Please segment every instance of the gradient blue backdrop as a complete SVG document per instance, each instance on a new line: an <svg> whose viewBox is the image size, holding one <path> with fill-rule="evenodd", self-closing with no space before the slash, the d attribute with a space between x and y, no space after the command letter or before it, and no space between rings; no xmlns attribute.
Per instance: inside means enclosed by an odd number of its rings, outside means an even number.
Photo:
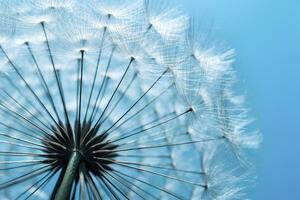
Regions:
<svg viewBox="0 0 300 200"><path fill-rule="evenodd" d="M212 22L214 30L218 32L218 36L225 40L237 50L236 68L239 74L240 81L247 92L248 104L252 109L252 113L257 119L256 125L265 137L261 148L257 153L257 159L258 183L251 198L257 200L300 200L300 194L300 99L300 67L299 63L300 55L300 0L250 0L246 1L238 0L178 0L173 3L181 5L191 14L197 18L201 18L199 22L208 21Z"/></svg>

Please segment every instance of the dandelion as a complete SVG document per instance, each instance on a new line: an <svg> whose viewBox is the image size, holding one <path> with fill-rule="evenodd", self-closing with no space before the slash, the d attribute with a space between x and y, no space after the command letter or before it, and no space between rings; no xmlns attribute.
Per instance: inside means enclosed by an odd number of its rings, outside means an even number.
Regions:
<svg viewBox="0 0 300 200"><path fill-rule="evenodd" d="M249 133L247 126L251 123L247 116L247 110L243 108L243 98L235 95L232 90L234 82L234 73L231 67L234 54L233 49L221 50L214 46L207 47L197 35L190 22L189 18L177 8L171 8L159 1L108 1L46 0L42 1L28 0L1 0L0 13L0 179L0 194L3 199L53 199L57 200L74 199L216 199L220 200L245 198L246 194L244 182L249 170L246 148L256 148L261 140L258 133Z"/></svg>

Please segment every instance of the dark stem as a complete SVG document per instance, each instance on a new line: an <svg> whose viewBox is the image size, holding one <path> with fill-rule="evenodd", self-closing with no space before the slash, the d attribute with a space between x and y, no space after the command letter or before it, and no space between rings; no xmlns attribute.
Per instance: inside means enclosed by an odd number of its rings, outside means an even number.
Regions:
<svg viewBox="0 0 300 200"><path fill-rule="evenodd" d="M81 160L81 155L78 151L74 151L71 155L62 181L55 195L55 200L64 200L69 199L73 183L77 175L78 167Z"/></svg>

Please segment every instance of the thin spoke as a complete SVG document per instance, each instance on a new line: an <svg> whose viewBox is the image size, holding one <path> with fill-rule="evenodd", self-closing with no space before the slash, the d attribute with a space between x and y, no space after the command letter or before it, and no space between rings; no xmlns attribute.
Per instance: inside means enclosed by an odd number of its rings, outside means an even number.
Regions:
<svg viewBox="0 0 300 200"><path fill-rule="evenodd" d="M93 194L93 198L92 199L92 194L90 182L87 182L85 183L86 185L88 197L89 200L93 199L97 199L96 198Z"/></svg>
<svg viewBox="0 0 300 200"><path fill-rule="evenodd" d="M104 86L107 81L106 82L107 78L107 74L109 69L110 68L113 55L114 51L115 51L115 47L114 46L110 54L108 62L106 66L105 72L102 80L100 86L100 88L96 97L96 99L94 103L93 109L90 117L90 121L93 120L97 112L95 112L96 110L96 108L98 104L98 102L101 92L103 93L105 92L102 92L102 89L107 87L105 86Z"/></svg>
<svg viewBox="0 0 300 200"><path fill-rule="evenodd" d="M136 146L137 145L143 145L155 142L156 143L161 140L167 141L165 140L169 138L163 133L167 132L164 130L162 131L156 132L152 132L146 135L144 136L152 139L150 140L142 143L137 141L140 139L144 139L144 137L142 135L140 138L131 140L132 141L125 142L121 144L118 144L118 147L128 146L132 145ZM181 132L180 134L176 134L172 135L172 138L179 136L185 136L186 134L187 133L182 134ZM160 137L153 138L155 137L155 136L161 136ZM168 130L169 131L173 129ZM160 135L165 135L163 136Z"/></svg>
<svg viewBox="0 0 300 200"><path fill-rule="evenodd" d="M174 180L187 184L195 186L197 186L205 188L205 186L201 184L196 183L181 179L171 176L156 172L142 168L139 168L128 165L111 159L99 158L96 159L100 160L104 160L109 161L117 165L123 166L124 167L133 169L138 171L142 171L159 176Z"/></svg>
<svg viewBox="0 0 300 200"><path fill-rule="evenodd" d="M99 112L100 115L103 113L99 111L100 109L101 104L102 106L102 102L104 98L103 98L106 93L110 92L111 91L106 91L107 89L108 84L109 86L109 81L111 81L111 78L110 77L106 75L106 76L103 81L104 81L103 85L100 86L103 87L99 89L96 101L97 101L97 104L94 105L94 108L93 113L90 118L90 122L94 122L96 117Z"/></svg>
<svg viewBox="0 0 300 200"><path fill-rule="evenodd" d="M99 177L104 184L108 190L109 192L108 193L110 197L111 200L111 195L115 198L113 199L119 200L118 196L117 196L113 190L106 182L102 177L101 175L100 177Z"/></svg>
<svg viewBox="0 0 300 200"><path fill-rule="evenodd" d="M63 131L62 130L61 134L64 134L63 140L66 141L65 137L67 138L70 143L72 148L74 147L74 143L73 132L72 127L69 120L69 117L66 111L65 115L66 121L66 131L64 125L60 121L61 125L60 127ZM60 72L58 69L57 73L58 77L58 80L61 86L62 86L61 78L60 73ZM64 92L62 88L62 96L64 101L65 101Z"/></svg>
<svg viewBox="0 0 300 200"><path fill-rule="evenodd" d="M11 126L9 126L1 122L0 123L0 124L12 130L14 130L20 133L30 137L31 138L33 138L39 141L39 142L42 141L46 143L50 143L55 145L56 146L63 147L61 148L65 149L65 147L58 143L54 142L54 141L39 137L36 136L23 131L15 128ZM29 129L27 127L23 126L21 126L25 129ZM37 131L27 130L28 131L32 132L36 132ZM48 146L48 148L51 148L51 146ZM23 122L22 124L24 124Z"/></svg>
<svg viewBox="0 0 300 200"><path fill-rule="evenodd" d="M99 124L103 124L109 117L117 107L118 105L125 95L127 91L130 87L135 79L136 79L137 75L136 72L133 77L130 81L126 88L125 89L123 93L122 91L122 94L119 98L115 104L106 116L104 120L100 122L102 123Z"/></svg>
<svg viewBox="0 0 300 200"><path fill-rule="evenodd" d="M142 128L145 126L149 125L153 123L155 123L165 118L174 113L173 111L172 113L170 113L164 116L159 119L156 119L142 126L136 128L126 133L123 133L124 136L125 134L124 138L127 134L129 134ZM110 144L117 141L122 140L122 138L116 138L114 139L113 139L109 141L107 141L107 144ZM156 126L153 127L150 127L150 128L146 130L144 129L140 131L137 133L135 134L140 134L138 133L146 131L152 128L155 128ZM93 148L98 146L101 144L96 144L92 146ZM90 140L86 142L87 145L92 141Z"/></svg>
<svg viewBox="0 0 300 200"><path fill-rule="evenodd" d="M23 105L9 94L8 92L3 89L0 90L2 91L11 99L18 105L28 113L28 114L39 122L42 124L40 125L42 125L49 130L52 131L52 129L43 122L34 114L30 111Z"/></svg>
<svg viewBox="0 0 300 200"><path fill-rule="evenodd" d="M57 126L59 127L59 125L49 111L46 107L41 100L30 86L23 76L22 75L14 64L8 56L0 44L0 48L3 53L10 64L16 72L21 79L25 84L26 86L30 91L35 98L42 107L46 112L48 115Z"/></svg>
<svg viewBox="0 0 300 200"><path fill-rule="evenodd" d="M112 124L110 128L109 128L105 131L103 132L106 133L110 130L122 119L124 119L122 118L131 111L144 96L154 87L157 83L167 72L167 70L163 72L154 82L146 91L147 92L143 92L145 93L139 98L135 102L121 117Z"/></svg>
<svg viewBox="0 0 300 200"><path fill-rule="evenodd" d="M130 148L119 149L111 150L101 150L93 151L93 153L108 152L115 152L128 151L144 149L161 148L173 146L186 145L194 144L199 143L209 142L211 141L220 140L221 138L220 136L219 138L205 139L201 140L197 140L185 142L171 143L163 144L159 145L147 146L142 146Z"/></svg>
<svg viewBox="0 0 300 200"><path fill-rule="evenodd" d="M150 196L154 199L159 200L159 198L158 198L151 193L146 190L142 188L130 181L120 175L113 171L111 173L115 174L117 176L124 181L140 190L141 191L149 196Z"/></svg>
<svg viewBox="0 0 300 200"><path fill-rule="evenodd" d="M130 155L124 154L126 155L118 154L118 157L122 157L133 158L158 158L167 159L171 159L171 156L169 155Z"/></svg>
<svg viewBox="0 0 300 200"><path fill-rule="evenodd" d="M104 115L106 111L109 106L109 105L118 89L122 82L129 69L131 65L134 60L135 59L131 58L129 64L127 66L125 71L124 71L122 76L113 92L110 98L101 114L94 126L95 127L99 126L102 118ZM90 136L90 135L92 131L92 129L87 132L89 133L86 133L81 142L82 143L84 143L86 138L89 138L86 136Z"/></svg>
<svg viewBox="0 0 300 200"><path fill-rule="evenodd" d="M77 122L79 110L79 98L80 82L80 70L81 62L80 58L78 59L77 60L77 72L76 87L76 120L75 125Z"/></svg>
<svg viewBox="0 0 300 200"><path fill-rule="evenodd" d="M34 128L41 131L49 137L54 137L56 139L58 138L55 136L59 136L60 135L56 135L52 136L48 133L41 127L37 125L30 120L20 114L15 111L12 110L5 105L0 103L0 108L8 114L12 116L13 118L22 122L25 121L28 127L33 128ZM51 143L55 144L64 148L65 150L65 147L59 144L52 141L48 141ZM39 140L44 141L46 140L42 138L38 138L40 139ZM3 124L4 123L0 123L0 124L4 125ZM3 125L6 126L7 127L9 126ZM23 124L25 123L20 123ZM31 126L28 125L30 124ZM30 134L25 134L28 135ZM23 131L22 133L24 133ZM6 110L3 110L4 109Z"/></svg>
<svg viewBox="0 0 300 200"><path fill-rule="evenodd" d="M136 146L139 145L143 145L155 142L157 145L158 141L163 140L165 141L169 138L166 135L164 136L158 137L154 139L152 139L149 141L142 143L138 143L138 139L132 140L132 141L117 145L119 146L117 147L121 147L129 145L129 146L132 145ZM186 136L188 135L185 131L185 133L176 134L172 135L173 138L182 136ZM159 135L158 136L163 133L165 132L163 131L160 132L152 134L148 134L147 136L151 137L155 136ZM216 138L211 138L206 141L209 141L220 140L224 138L222 137L218 137ZM189 136L189 137L191 140L193 139ZM139 139L143 139L141 138L143 137L139 138Z"/></svg>
<svg viewBox="0 0 300 200"><path fill-rule="evenodd" d="M105 36L105 34L107 29L105 26L104 28L101 40L100 45L97 61L96 67L94 75L92 84L88 100L86 111L84 119L85 122L86 120L89 109L90 104L94 89L95 85L98 72L100 61L102 53L103 44Z"/></svg>
<svg viewBox="0 0 300 200"><path fill-rule="evenodd" d="M135 113L129 117L124 121L117 126L113 129L107 132L110 133L114 131L130 120L136 116L146 108L154 102L168 90L173 86L173 84L171 85L157 96L154 98L148 103Z"/></svg>
<svg viewBox="0 0 300 200"><path fill-rule="evenodd" d="M93 179L92 178L88 173L87 175L87 180L90 187L92 191L94 199L101 200L102 200L102 198L99 192L100 191L98 191Z"/></svg>
<svg viewBox="0 0 300 200"><path fill-rule="evenodd" d="M35 65L39 75L42 83L41 84L45 87L43 87L46 93L49 100L58 120L59 121L61 121L56 108L54 102L53 98L49 89L49 87L42 73L38 63L37 62L37 61L34 55L30 45L29 42L26 42L25 45L26 45L30 55Z"/></svg>
<svg viewBox="0 0 300 200"><path fill-rule="evenodd" d="M62 154L56 153L51 153L43 154L39 154L26 152L22 152L6 151L0 151L0 156L5 156L9 155L10 156L27 156L40 157L44 157L53 155L54 156L60 155Z"/></svg>
<svg viewBox="0 0 300 200"><path fill-rule="evenodd" d="M44 148L40 148L32 146L20 144L19 143L11 142L0 140L0 143L12 145L26 148L39 150L40 151L44 151L45 149Z"/></svg>
<svg viewBox="0 0 300 200"><path fill-rule="evenodd" d="M48 133L42 128L34 123L33 122L22 115L13 110L9 108L5 105L1 103L0 104L0 108L3 108L10 112L12 113L10 114L15 114L12 116L17 116L33 126L47 135L51 137L52 136Z"/></svg>
<svg viewBox="0 0 300 200"><path fill-rule="evenodd" d="M50 173L51 175L51 171L47 173L46 174L46 175L41 178L37 181L30 185L32 186L29 187L19 195L15 198L15 200L19 199L21 197L26 194L26 193L37 185L45 179L46 179L46 177L50 175L51 177Z"/></svg>
<svg viewBox="0 0 300 200"><path fill-rule="evenodd" d="M82 98L83 82L83 74L84 58L84 52L85 54L84 50L82 50L80 51L81 55L80 71L80 79L79 94L79 106L78 119L79 125L81 122L81 116Z"/></svg>
<svg viewBox="0 0 300 200"><path fill-rule="evenodd" d="M0 136L6 137L19 141L30 144L42 147L43 148L47 147L43 145L42 145L32 142L29 141L21 138L17 138L9 135L7 134L0 133Z"/></svg>
<svg viewBox="0 0 300 200"><path fill-rule="evenodd" d="M203 175L206 173L197 171L192 171L181 169L174 168L170 167L167 167L159 165L152 165L139 163L135 162L119 161L117 161L124 164L135 165L147 167L152 168L162 169L166 170L170 170L180 172L191 174Z"/></svg>
<svg viewBox="0 0 300 200"><path fill-rule="evenodd" d="M114 184L104 175L104 177L103 175L104 179L106 179L113 187L114 188L125 198L128 200L131 200L125 195L127 194L123 194L125 193L118 187Z"/></svg>
<svg viewBox="0 0 300 200"><path fill-rule="evenodd" d="M14 169L18 169L28 167L37 165L42 164L43 164L45 163L37 162L35 163L34 163L23 165L16 166L12 167L0 168L0 171L6 171Z"/></svg>
<svg viewBox="0 0 300 200"><path fill-rule="evenodd" d="M93 194L94 199L102 199L100 194L91 176L87 170L86 169L85 165L83 164L79 167L81 167L81 171L82 171L87 181L87 182L91 189Z"/></svg>
<svg viewBox="0 0 300 200"><path fill-rule="evenodd" d="M126 181L124 184L124 180L122 181L120 181L120 179L115 177L115 176L111 174L108 172L107 173L107 174L122 185L131 191L132 191L140 197L145 200L147 200L145 198L131 187L130 186L131 185L133 185L131 182L129 186L128 185Z"/></svg>
<svg viewBox="0 0 300 200"><path fill-rule="evenodd" d="M116 92L118 91L119 87L123 81L123 80L129 69L134 60L134 58L131 58L129 63L126 68L126 69L123 74L117 85L112 94L103 111L102 112L102 113L96 123L96 125L99 123L106 111Z"/></svg>
<svg viewBox="0 0 300 200"><path fill-rule="evenodd" d="M102 179L100 177L96 176L95 178L96 182L97 180L99 185L100 185L104 192L103 195L105 192L105 194L109 199L113 199L111 197L111 195L108 190L108 189L105 184L104 184Z"/></svg>
<svg viewBox="0 0 300 200"><path fill-rule="evenodd" d="M34 123L29 119L15 111L11 108L10 108L6 105L0 102L0 109L8 115L12 117L15 122L17 122L17 124L24 124L24 121L28 123L25 123L28 128L31 128L36 131L40 131L47 134L47 133L43 128L39 126Z"/></svg>
<svg viewBox="0 0 300 200"><path fill-rule="evenodd" d="M162 120L169 117L174 115L175 113L175 111L171 111L173 112L166 114L159 118L153 120L149 122L135 128L123 134L129 134L136 131L140 131L142 129L143 131L143 128L153 124L157 123ZM109 132L107 133L109 134L113 132L111 131ZM116 139L118 139L117 137Z"/></svg>
<svg viewBox="0 0 300 200"><path fill-rule="evenodd" d="M109 181L109 179L105 177L105 174L103 177L116 189L119 193L127 199L129 200L129 199L126 194L122 193L124 192L120 190L122 189L120 189L113 184L111 183L113 182ZM125 184L123 184L120 182L113 176L109 173L107 173L109 172L105 173L114 179L118 181L117 182L121 183L123 185ZM105 170L98 162L97 164L100 168L100 169L105 171Z"/></svg>
<svg viewBox="0 0 300 200"><path fill-rule="evenodd" d="M79 178L80 188L79 192L80 190L80 195L81 199L82 199L84 200L86 195L85 194L85 179L84 175L82 171L79 172Z"/></svg>
<svg viewBox="0 0 300 200"><path fill-rule="evenodd" d="M40 186L39 186L31 193L30 194L30 195L25 198L25 200L29 199L31 196L37 192L39 193L40 192L40 188L41 189L49 182L52 177L57 171L56 169L50 176L46 178L47 179L43 181Z"/></svg>
<svg viewBox="0 0 300 200"><path fill-rule="evenodd" d="M21 160L19 161L0 161L0 164L10 164L23 163L21 164L26 163L42 163L46 160Z"/></svg>
<svg viewBox="0 0 300 200"><path fill-rule="evenodd" d="M180 200L184 200L185 199L181 197L176 194L173 193L167 190L156 186L147 182L134 177L128 175L119 171L115 171L117 170L114 171L124 176L137 181L144 184L156 189L172 196Z"/></svg>
<svg viewBox="0 0 300 200"><path fill-rule="evenodd" d="M154 136L159 136L166 132L164 131L159 131L161 132L157 132L146 134L147 138L149 138L151 137L151 140L146 142L142 143L139 142L140 139L144 139L143 136L139 138L131 140L132 141L125 142L121 144L118 144L118 148L126 146L128 147L129 144L129 146L134 145L134 146L147 144L155 142L163 139L167 139L167 136L163 136L153 139L152 138ZM96 143L89 148L90 150L91 151L97 147L102 145L102 143ZM180 136L184 136L182 134L178 135L178 134L176 135L172 135L172 137ZM87 144L89 144L88 142Z"/></svg>
<svg viewBox="0 0 300 200"><path fill-rule="evenodd" d="M3 123L4 122L0 122L1 125L11 130L13 130L20 133L30 137L31 138L33 138L39 141L43 141L43 138L33 135L21 130L16 128ZM22 126L22 128L27 129L26 127ZM26 131L30 131L32 130L28 130Z"/></svg>
<svg viewBox="0 0 300 200"><path fill-rule="evenodd" d="M129 134L130 132L122 134L125 135L116 139L114 139L108 142L109 143L111 143L119 141L133 136L144 132L149 130L160 126L171 121L184 115L192 111L192 109L188 109L188 110L171 118L157 124L144 129L133 133L131 134ZM160 120L159 118L158 122Z"/></svg>
<svg viewBox="0 0 300 200"><path fill-rule="evenodd" d="M76 139L76 144L77 148L80 144L80 142L82 137L81 124L81 117L82 103L82 99L83 81L83 75L84 57L84 50L82 50L80 51L81 55L80 64L80 69L79 86L79 90L78 99L79 97L78 104L78 114L76 118L76 124L75 122L76 128L77 130L75 131Z"/></svg>
<svg viewBox="0 0 300 200"><path fill-rule="evenodd" d="M63 89L61 85L60 84L58 76L54 62L50 46L47 34L45 27L45 23L43 22L41 22L41 25L43 30L44 36L46 40L47 49L49 53L49 56L51 61L53 72L55 76L55 78L58 88L60 96L63 106L65 116L67 124L70 124L69 118L67 112L66 103L63 96Z"/></svg>
<svg viewBox="0 0 300 200"><path fill-rule="evenodd" d="M29 172L17 177L3 183L0 183L0 189L4 189L6 188L14 185L28 180L38 175L50 170L52 168L46 168L46 170L44 165L43 167L37 168L39 169L32 170Z"/></svg>
<svg viewBox="0 0 300 200"><path fill-rule="evenodd" d="M38 109L35 107L38 107L34 104L32 102L18 86L16 86L16 84L11 79L8 75L4 74L1 75L5 75L4 76L9 83L14 89L15 90L19 93L22 98L23 96L23 99L25 99L31 107L32 108L40 115L40 117L45 119L45 117L43 113Z"/></svg>
<svg viewBox="0 0 300 200"><path fill-rule="evenodd" d="M73 190L71 198L73 200L75 200L75 196L77 192L79 185L78 187L79 183L78 185L77 181L74 183Z"/></svg>

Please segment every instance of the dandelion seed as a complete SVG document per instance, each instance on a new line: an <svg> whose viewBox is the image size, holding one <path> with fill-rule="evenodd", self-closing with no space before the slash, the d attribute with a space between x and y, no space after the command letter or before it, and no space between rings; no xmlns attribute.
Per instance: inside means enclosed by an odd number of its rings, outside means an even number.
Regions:
<svg viewBox="0 0 300 200"><path fill-rule="evenodd" d="M151 1L98 1L90 0L83 2L75 0L19 1L3 1L0 7L0 172L0 196L5 199L144 199L238 199L245 196L243 181L247 179L246 175L248 170L243 164L246 154L243 149L257 147L260 141L259 133L249 134L247 127L250 123L240 97L231 92L234 78L234 73L231 67L234 50L218 51L216 47L207 47L190 37L192 29L188 17L178 9L156 4ZM227 171L234 165L236 170Z"/></svg>

